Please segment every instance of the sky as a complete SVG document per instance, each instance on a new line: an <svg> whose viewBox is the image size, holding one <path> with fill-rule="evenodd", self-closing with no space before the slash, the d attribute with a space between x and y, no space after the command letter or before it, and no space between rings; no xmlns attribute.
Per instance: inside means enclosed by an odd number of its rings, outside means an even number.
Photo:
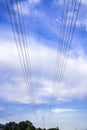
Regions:
<svg viewBox="0 0 87 130"><path fill-rule="evenodd" d="M64 66L63 62L65 53L61 51L62 46L64 33L67 26L71 19L73 14L70 9L67 14L68 7L67 9L66 7L65 18L62 23L62 18L64 2L63 0L21 0L15 1L11 3L10 14L12 17L12 10L16 16L18 21L18 13L23 18L22 21L24 24L26 35L25 39L27 40L27 51L29 52L28 63L29 66L28 77L30 83L30 87L26 85L21 65L19 56L13 33L10 19L7 6L6 1L0 0L0 123L5 123L10 121L14 121L18 122L22 120L29 120L37 127L47 127L45 128L54 127L58 127L62 130L72 130L76 129L83 130L87 128L87 83L87 22L87 0L82 0L79 12L78 12L78 4L76 5L76 9L75 13L78 13L78 17L76 21L75 31L74 32L71 46L67 52L67 58L65 63L65 67L62 79L60 80L59 78L61 71ZM18 36L21 38L22 34L19 30ZM69 6L69 2L73 2L72 1L65 0L67 1L66 5ZM17 31L14 29L15 33L17 37ZM60 30L62 30L62 35L60 35ZM15 26L14 19L13 21L13 26ZM19 13L17 8L17 4L19 8ZM74 28L74 23L71 27ZM66 23L66 18L68 19ZM21 48L24 49L24 46Z"/></svg>

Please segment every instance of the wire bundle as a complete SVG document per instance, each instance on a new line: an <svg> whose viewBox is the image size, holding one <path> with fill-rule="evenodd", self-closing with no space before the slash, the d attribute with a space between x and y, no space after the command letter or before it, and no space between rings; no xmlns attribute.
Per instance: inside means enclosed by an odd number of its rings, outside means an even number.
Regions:
<svg viewBox="0 0 87 130"><path fill-rule="evenodd" d="M53 88L57 89L57 98L59 98L60 91L62 84L64 74L67 62L68 54L69 54L69 50L70 50L73 37L75 29L75 27L79 11L81 3L81 0L77 1L79 0L73 0L67 1L69 0L64 0L63 12L62 17L61 25L60 26L59 41L57 48L57 52L56 61L55 73L53 74L55 74L53 82ZM56 83L58 83L57 87L56 84Z"/></svg>
<svg viewBox="0 0 87 130"><path fill-rule="evenodd" d="M61 83L62 83L65 70L65 69L67 62L68 55L71 45L75 28L76 23L80 7L81 3L81 0L64 0L63 10L61 22L60 27L59 39L57 49L56 63L54 75L53 84L53 88L56 88L57 90L57 95L55 96L59 97L59 95L61 87ZM34 102L35 98L34 96L35 96L33 92L33 88L31 76L31 66L29 53L28 49L28 45L27 41L25 28L24 24L24 20L22 14L22 9L21 5L18 0L6 0L6 4L7 6L10 19L13 33L14 35L15 41L17 48L20 60L23 73L23 74L27 88L27 92L30 100L32 101L30 102ZM14 11L13 6L15 2L16 11ZM60 84L56 87L56 83Z"/></svg>
<svg viewBox="0 0 87 130"><path fill-rule="evenodd" d="M18 0L6 0L6 3L9 15L12 28L12 29L14 36L15 41L18 53L20 61L23 74L25 81L25 82L27 89L27 93L29 97L29 101L30 103L34 103L35 98L34 97L33 88L31 76L31 66L29 53L27 40L26 35L24 23L24 20L22 14L22 9L21 4L19 4ZM13 5L15 4L16 11L14 10Z"/></svg>

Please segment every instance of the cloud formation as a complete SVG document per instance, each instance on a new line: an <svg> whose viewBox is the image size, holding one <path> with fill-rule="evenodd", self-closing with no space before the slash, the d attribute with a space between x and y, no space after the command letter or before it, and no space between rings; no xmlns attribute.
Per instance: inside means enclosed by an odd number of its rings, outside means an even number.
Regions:
<svg viewBox="0 0 87 130"><path fill-rule="evenodd" d="M10 21L6 6L2 0L0 2L0 12L1 10L0 17L0 120L2 123L7 122L12 120L17 121L26 120L26 119L31 121L38 127L42 127L42 119L44 116L46 127L52 127L59 126L60 129L65 130L73 130L73 128L79 124L79 128L86 127L87 117L86 115L87 111L87 82L86 84L87 76L87 49L86 45L87 41L86 28L87 24L87 14L84 12L87 12L87 6L86 1L82 0L82 5L79 14L74 35L71 49L67 52L69 57L68 57L65 71L63 79L59 81L61 65L57 70L56 67L56 63L59 63L59 60L56 55L60 56L61 61L63 60L64 56L57 48L59 44L59 30L60 30L63 7L63 2L65 1L59 0L30 0L26 1L22 0L18 2L19 14L21 13L20 4L22 8L22 14L24 19L26 35L28 45L27 48L29 52L31 69L30 70L30 75L32 83L32 87L27 87L25 83L23 72L21 66L20 61L12 32L10 25ZM13 7L15 11L15 15L17 16L17 8L14 2ZM69 12L67 17L69 17L71 12ZM55 78L57 74L59 77ZM30 78L28 77L28 78L30 82ZM18 34L21 36L21 33ZM34 99L32 102L32 98Z"/></svg>
<svg viewBox="0 0 87 130"><path fill-rule="evenodd" d="M65 109L61 108L58 108L50 110L55 113L59 113L70 112L74 111L74 109Z"/></svg>
<svg viewBox="0 0 87 130"><path fill-rule="evenodd" d="M54 87L53 89L54 85L53 79L55 75L54 71L55 73L56 56L57 50L44 45L41 42L40 49L38 51L39 43L37 40L31 38L27 40L29 40L31 44L29 46L29 50L31 65L31 70L32 76L31 74L32 84L32 91L34 91L35 98L35 102L38 103L48 103L50 102L49 97L52 98L52 97L57 99L56 100L55 103L60 102L60 101L63 102L71 101L75 99L80 100L87 98L87 85L86 81L87 73L87 59L84 53L79 53L78 57L74 57L74 51L73 51L69 54L72 56L68 59L64 79L59 84L58 80L56 81L55 90ZM2 77L4 73L4 67L8 69L12 68L10 73L7 70L7 75L4 83L2 82L1 81L0 94L0 98L4 100L18 102L22 103L26 103L30 102L28 98L29 98L27 94L26 93L27 89L25 84L24 83L23 73L22 72L18 55L16 46L15 45L10 43L10 42L7 44L4 43L0 45L2 52L0 55L0 65L3 66L2 69ZM29 93L29 95L31 99L31 95ZM59 73L59 71L57 70L58 72L56 73ZM38 76L37 74L38 71ZM16 92L17 89L17 94ZM36 92L37 90L37 94ZM9 94L10 92L10 96Z"/></svg>

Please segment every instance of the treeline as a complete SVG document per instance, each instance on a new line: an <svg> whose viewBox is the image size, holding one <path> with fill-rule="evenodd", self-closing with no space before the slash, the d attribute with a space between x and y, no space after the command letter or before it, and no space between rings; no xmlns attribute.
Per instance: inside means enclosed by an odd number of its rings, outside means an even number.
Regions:
<svg viewBox="0 0 87 130"><path fill-rule="evenodd" d="M43 129L39 127L40 128L36 128L33 124L33 123L27 120L28 121L22 121L18 123L14 122L10 122L5 124L2 129L1 127L0 130L46 130L45 128ZM59 130L59 128L57 127L55 128L49 128L48 130Z"/></svg>

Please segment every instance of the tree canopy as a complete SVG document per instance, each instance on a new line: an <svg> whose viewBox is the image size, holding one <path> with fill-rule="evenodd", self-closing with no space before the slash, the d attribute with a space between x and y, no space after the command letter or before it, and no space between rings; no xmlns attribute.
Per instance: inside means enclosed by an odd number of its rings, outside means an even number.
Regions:
<svg viewBox="0 0 87 130"><path fill-rule="evenodd" d="M33 124L33 123L27 120L26 121L22 121L18 123L14 122L10 122L5 124L5 126L3 130L46 130L46 128L43 129L39 127L40 128L36 128ZM55 128L50 128L47 130L59 130L59 128L57 127Z"/></svg>
<svg viewBox="0 0 87 130"><path fill-rule="evenodd" d="M22 121L18 123L18 124L14 122L12 122L6 123L4 130L35 130L35 128L33 124L29 121Z"/></svg>

